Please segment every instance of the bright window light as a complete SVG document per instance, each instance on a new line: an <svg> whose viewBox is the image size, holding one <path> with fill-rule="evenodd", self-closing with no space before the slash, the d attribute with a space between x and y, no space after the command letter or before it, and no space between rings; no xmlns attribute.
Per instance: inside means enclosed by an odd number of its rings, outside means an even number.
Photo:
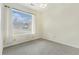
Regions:
<svg viewBox="0 0 79 59"><path fill-rule="evenodd" d="M13 31L14 34L21 34L28 33L26 34L31 33L32 35L33 29L33 24L32 26L33 21L32 23L33 20L32 19L33 15L32 14L21 11L14 9L11 10L12 14L12 19ZM34 19L34 18L33 17L33 19Z"/></svg>

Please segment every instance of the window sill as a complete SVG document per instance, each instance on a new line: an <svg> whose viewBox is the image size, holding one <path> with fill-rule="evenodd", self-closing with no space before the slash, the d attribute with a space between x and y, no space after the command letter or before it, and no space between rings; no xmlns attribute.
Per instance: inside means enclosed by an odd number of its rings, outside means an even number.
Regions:
<svg viewBox="0 0 79 59"><path fill-rule="evenodd" d="M21 36L30 35L34 35L34 33L30 33L32 32L28 33L16 34L12 35L15 37L16 36Z"/></svg>

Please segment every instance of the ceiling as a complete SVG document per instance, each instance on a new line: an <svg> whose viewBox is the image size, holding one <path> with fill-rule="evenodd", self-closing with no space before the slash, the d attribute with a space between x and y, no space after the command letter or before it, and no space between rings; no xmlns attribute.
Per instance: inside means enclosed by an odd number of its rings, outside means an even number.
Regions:
<svg viewBox="0 0 79 59"><path fill-rule="evenodd" d="M43 11L47 6L47 4L45 3L21 3L21 5L26 6L34 10L39 11Z"/></svg>

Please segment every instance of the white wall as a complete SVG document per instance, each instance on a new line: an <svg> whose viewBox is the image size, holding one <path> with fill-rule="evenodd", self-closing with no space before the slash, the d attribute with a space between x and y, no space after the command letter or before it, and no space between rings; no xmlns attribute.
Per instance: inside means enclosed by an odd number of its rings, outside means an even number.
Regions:
<svg viewBox="0 0 79 59"><path fill-rule="evenodd" d="M37 12L38 11L32 10L33 9L28 8L19 4L4 4L10 6L11 8L16 8L27 12L33 13L36 16L35 23L36 26L35 26L35 30L36 30L35 34L26 34L26 35L14 35L13 37L12 34L10 30L7 32L11 34L9 36L5 35L7 33L6 28L7 27L6 25L4 26L5 30L4 33L5 33L4 35L5 39L4 39L4 47L11 46L11 45L15 45L15 44L22 43L22 42L27 42L27 41L34 40L40 38L41 28L40 24L41 24L41 16L39 16L40 15L40 12ZM6 24L7 20L9 21L9 20L12 20L10 19L11 16L10 15L8 16L8 13L10 14L9 9L6 9L6 8L4 9L4 13L6 13L4 14L5 17L5 19L4 19L4 24ZM8 28L11 29L11 27ZM11 38L9 38L10 36ZM5 15L5 14L7 14ZM6 16L7 15L7 17ZM10 26L11 24L9 26Z"/></svg>
<svg viewBox="0 0 79 59"><path fill-rule="evenodd" d="M2 29L1 31L2 27L1 22L2 21L1 14L2 16L1 11L2 11L1 8L2 4L0 4L0 54L1 56L3 47L2 42Z"/></svg>
<svg viewBox="0 0 79 59"><path fill-rule="evenodd" d="M43 31L43 35L44 33L43 38L45 38L47 39L48 37L49 40L57 42L68 45L79 48L79 4L69 4L65 3L67 4L63 4L59 3L61 4L48 4L48 5L44 11L43 16L43 25L44 23L43 28L44 26Z"/></svg>
<svg viewBox="0 0 79 59"><path fill-rule="evenodd" d="M25 10L29 11L28 10L33 12L33 13L37 14L36 17L36 22L35 20L36 24L36 34L32 35L17 36L14 37L16 38L11 41L13 42L9 42L7 39L7 41L4 45L5 47L8 46L16 44L23 42L24 42L37 38L35 39L40 38L41 38L43 34L43 38L45 38L49 40L57 42L68 45L73 46L79 48L79 4L57 4L53 3L55 4L48 4L48 5L44 10L42 13L36 12L38 11L31 10L28 8L23 9ZM22 9L25 7L20 7ZM16 6L17 8L19 7L17 6Z"/></svg>

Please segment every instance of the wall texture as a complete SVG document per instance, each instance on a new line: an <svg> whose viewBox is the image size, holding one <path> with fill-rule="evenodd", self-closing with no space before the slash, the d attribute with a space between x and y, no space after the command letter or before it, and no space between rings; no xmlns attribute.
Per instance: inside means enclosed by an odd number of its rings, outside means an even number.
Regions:
<svg viewBox="0 0 79 59"><path fill-rule="evenodd" d="M43 28L44 26L43 31L43 38L45 38L49 40L57 42L68 45L73 46L79 48L79 4L60 4L62 3L58 4L54 3L56 4L48 4L48 5L44 11L43 16Z"/></svg>

